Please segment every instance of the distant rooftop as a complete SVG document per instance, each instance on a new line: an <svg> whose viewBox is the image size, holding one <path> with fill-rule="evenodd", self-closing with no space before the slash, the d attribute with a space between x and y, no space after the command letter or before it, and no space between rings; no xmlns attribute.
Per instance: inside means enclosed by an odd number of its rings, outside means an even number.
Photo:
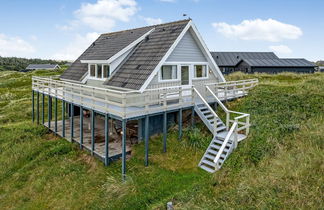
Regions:
<svg viewBox="0 0 324 210"><path fill-rule="evenodd" d="M280 59L272 52L211 52L211 54L213 57L218 66L234 66L243 59Z"/></svg>

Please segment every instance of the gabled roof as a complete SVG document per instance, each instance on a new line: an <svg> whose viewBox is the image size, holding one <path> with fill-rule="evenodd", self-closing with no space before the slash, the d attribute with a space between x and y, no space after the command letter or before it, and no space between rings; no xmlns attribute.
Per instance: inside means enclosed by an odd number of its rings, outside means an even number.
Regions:
<svg viewBox="0 0 324 210"><path fill-rule="evenodd" d="M306 60L307 59L290 59L286 58L288 59L243 59L243 61L244 61L252 67L315 67L314 63L311 62Z"/></svg>
<svg viewBox="0 0 324 210"><path fill-rule="evenodd" d="M111 33L101 34L97 40L93 42L77 60L59 77L63 79L81 81L88 70L88 65L84 63L81 63L81 60L107 60L133 42L139 38L152 29L153 26L145 27Z"/></svg>
<svg viewBox="0 0 324 210"><path fill-rule="evenodd" d="M56 69L54 68L59 67L58 64L30 64L25 68L28 69Z"/></svg>
<svg viewBox="0 0 324 210"><path fill-rule="evenodd" d="M211 52L211 54L213 57L218 66L234 66L238 64L242 59L278 59L278 57L272 52Z"/></svg>
<svg viewBox="0 0 324 210"><path fill-rule="evenodd" d="M135 47L133 51L128 57L115 71L115 72L109 80L104 83L106 85L125 88L132 89L140 89L145 82L168 51L172 45L189 22L191 20L183 20L169 23L152 26L154 29L144 40Z"/></svg>

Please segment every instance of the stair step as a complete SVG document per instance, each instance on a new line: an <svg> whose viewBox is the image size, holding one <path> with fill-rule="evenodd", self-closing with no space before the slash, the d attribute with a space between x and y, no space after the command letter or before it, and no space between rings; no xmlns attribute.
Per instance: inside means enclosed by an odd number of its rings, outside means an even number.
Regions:
<svg viewBox="0 0 324 210"><path fill-rule="evenodd" d="M206 115L204 116L208 119L209 118L214 118L214 115L212 114L208 114L210 115Z"/></svg>
<svg viewBox="0 0 324 210"><path fill-rule="evenodd" d="M222 121L218 121L217 124L217 126L221 125L225 126L224 125ZM214 121L210 121L209 120L210 124L214 125Z"/></svg>
<svg viewBox="0 0 324 210"><path fill-rule="evenodd" d="M223 144L223 140L214 139L216 140L212 141L221 145ZM228 142L228 144L231 144L231 142Z"/></svg>
<svg viewBox="0 0 324 210"><path fill-rule="evenodd" d="M201 168L210 173L214 173L216 170L215 169L211 169L211 168L204 165L200 165L200 169Z"/></svg>
<svg viewBox="0 0 324 210"><path fill-rule="evenodd" d="M205 110L207 111L200 111L204 114L209 113L211 113L210 110Z"/></svg>
<svg viewBox="0 0 324 210"><path fill-rule="evenodd" d="M216 151L212 149L208 149L207 152L212 154L215 155L214 157L210 157L213 155L211 155L207 158L214 160L216 156L218 152L219 151ZM224 159L226 156L223 152L220 157ZM203 157L207 157L208 154L207 154ZM226 152L228 151L223 151Z"/></svg>
<svg viewBox="0 0 324 210"><path fill-rule="evenodd" d="M216 156L216 155L207 154L206 153L204 157L210 159L210 160L214 160Z"/></svg>
<svg viewBox="0 0 324 210"><path fill-rule="evenodd" d="M210 161L206 159L203 159L202 162L203 163L211 167L215 167L217 165L212 161Z"/></svg>

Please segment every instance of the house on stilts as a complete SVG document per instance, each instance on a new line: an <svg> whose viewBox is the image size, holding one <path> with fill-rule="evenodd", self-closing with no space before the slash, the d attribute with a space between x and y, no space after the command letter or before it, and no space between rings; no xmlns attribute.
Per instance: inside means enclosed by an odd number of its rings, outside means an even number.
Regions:
<svg viewBox="0 0 324 210"><path fill-rule="evenodd" d="M163 152L167 150L167 133L168 125L172 120L179 125L179 140L182 135L183 116L186 111L193 124L195 113L213 134L210 144L198 165L203 169L209 172L214 172L220 168L228 156L237 146L238 142L246 138L249 132L250 122L250 114L228 110L222 102L247 95L249 90L258 83L257 79L234 81L226 81L197 30L191 19L173 22L100 35L70 67L59 77L45 77L33 76L32 83L33 121L46 126L55 133L72 142L78 143L81 149L87 150L93 155L99 157L107 166L113 159L122 158L122 175L126 175L126 155L132 152L132 144L143 141L145 148L144 165L149 165L149 137L154 133L159 132L163 133ZM219 111L225 112L223 121L219 116Z"/></svg>

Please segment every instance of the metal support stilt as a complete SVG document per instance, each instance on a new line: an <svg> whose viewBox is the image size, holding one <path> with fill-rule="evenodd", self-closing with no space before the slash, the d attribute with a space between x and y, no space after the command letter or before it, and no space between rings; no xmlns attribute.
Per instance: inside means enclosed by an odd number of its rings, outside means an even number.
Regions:
<svg viewBox="0 0 324 210"><path fill-rule="evenodd" d="M178 139L180 140L182 137L182 109L181 110L180 108L178 117L178 121L179 127L178 125L179 130Z"/></svg>
<svg viewBox="0 0 324 210"><path fill-rule="evenodd" d="M148 161L149 157L149 117L147 114L145 117L145 166L148 166L149 162L149 159Z"/></svg>
<svg viewBox="0 0 324 210"><path fill-rule="evenodd" d="M95 114L94 110L91 110L91 154L94 155L95 145Z"/></svg>
<svg viewBox="0 0 324 210"><path fill-rule="evenodd" d="M45 107L45 103L44 105L45 102L45 98L44 100L45 96L46 95L42 94L42 123L44 126L44 119Z"/></svg>
<svg viewBox="0 0 324 210"><path fill-rule="evenodd" d="M83 147L83 108L84 107L80 106L80 149L84 148Z"/></svg>
<svg viewBox="0 0 324 210"><path fill-rule="evenodd" d="M47 106L48 110L48 127L50 130L51 126L51 113L52 109L51 102L51 97L52 96L48 95L48 108Z"/></svg>
<svg viewBox="0 0 324 210"><path fill-rule="evenodd" d="M105 114L105 164L106 166L109 165L109 115L107 114Z"/></svg>
<svg viewBox="0 0 324 210"><path fill-rule="evenodd" d="M71 141L72 143L74 136L74 106L71 102L70 107L70 126L71 136L70 134Z"/></svg>
<svg viewBox="0 0 324 210"><path fill-rule="evenodd" d="M53 120L55 120L54 129L56 135L58 130L57 125L57 113L58 115L57 108L58 100L55 96L54 110L55 108L54 113L55 117L54 115L55 119Z"/></svg>
<svg viewBox="0 0 324 210"><path fill-rule="evenodd" d="M62 136L64 139L65 135L65 102L66 101L62 100Z"/></svg>
<svg viewBox="0 0 324 210"><path fill-rule="evenodd" d="M194 127L195 125L195 110L193 105L192 109L191 118L191 126Z"/></svg>
<svg viewBox="0 0 324 210"><path fill-rule="evenodd" d="M127 123L125 119L123 119L122 122L122 176L123 180L125 180L126 170L126 123Z"/></svg>
<svg viewBox="0 0 324 210"><path fill-rule="evenodd" d="M39 101L39 92L37 92L37 124L39 124L40 119L39 112L40 114L39 110L40 108Z"/></svg>
<svg viewBox="0 0 324 210"><path fill-rule="evenodd" d="M164 112L163 117L163 152L166 152L167 144L167 112Z"/></svg>

